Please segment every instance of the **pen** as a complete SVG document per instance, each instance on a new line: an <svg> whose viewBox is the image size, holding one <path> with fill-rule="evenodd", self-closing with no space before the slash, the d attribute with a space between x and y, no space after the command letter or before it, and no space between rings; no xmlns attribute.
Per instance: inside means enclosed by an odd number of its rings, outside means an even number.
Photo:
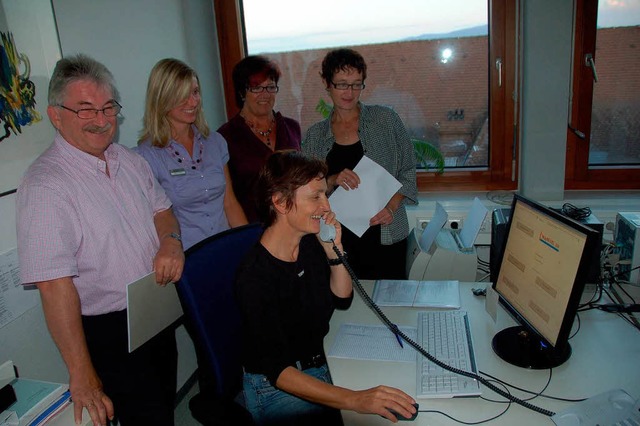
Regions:
<svg viewBox="0 0 640 426"><path fill-rule="evenodd" d="M395 334L397 340L401 348L403 348L403 344L401 339L399 335L400 334Z"/></svg>
<svg viewBox="0 0 640 426"><path fill-rule="evenodd" d="M401 348L404 348L401 337L400 336L398 332L398 328L397 325L394 324L394 328L393 331L396 338Z"/></svg>

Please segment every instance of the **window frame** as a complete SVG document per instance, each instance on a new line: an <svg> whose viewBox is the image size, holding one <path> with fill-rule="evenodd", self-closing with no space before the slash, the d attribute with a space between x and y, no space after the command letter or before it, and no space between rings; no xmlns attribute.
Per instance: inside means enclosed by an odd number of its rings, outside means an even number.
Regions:
<svg viewBox="0 0 640 426"><path fill-rule="evenodd" d="M489 33L488 37L489 49L489 125L490 139L489 168L475 169L476 168L446 170L442 175L429 171L417 171L417 185L420 192L442 190L469 191L513 190L518 188L519 135L518 130L518 91L517 66L518 62L517 45L517 27L518 19L517 0L488 0L489 14ZM228 119L240 112L236 106L231 75L233 66L246 54L246 42L242 13L241 0L214 1L227 115ZM497 62L500 58L502 75L501 81Z"/></svg>
<svg viewBox="0 0 640 426"><path fill-rule="evenodd" d="M598 0L576 0L574 42L571 123L572 127L584 133L586 138L582 139L572 130L567 127L567 140L565 174L565 190L606 189L640 189L640 168L633 168L614 166L605 166L589 167L589 153L591 133L591 122L594 84L592 71L584 62L585 54L592 54L597 67L596 35L597 30Z"/></svg>

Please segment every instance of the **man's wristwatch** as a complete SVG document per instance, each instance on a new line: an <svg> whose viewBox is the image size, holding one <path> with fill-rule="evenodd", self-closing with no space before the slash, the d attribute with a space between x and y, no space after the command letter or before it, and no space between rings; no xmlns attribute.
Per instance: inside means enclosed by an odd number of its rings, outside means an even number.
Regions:
<svg viewBox="0 0 640 426"><path fill-rule="evenodd" d="M171 232L171 233L167 235L167 236L175 239L181 242L182 242L182 238L180 234L179 233Z"/></svg>

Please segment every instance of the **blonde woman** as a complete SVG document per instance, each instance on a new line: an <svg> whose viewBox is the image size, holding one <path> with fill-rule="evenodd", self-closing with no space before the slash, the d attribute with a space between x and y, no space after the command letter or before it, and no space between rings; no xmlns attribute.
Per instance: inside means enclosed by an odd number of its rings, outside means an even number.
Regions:
<svg viewBox="0 0 640 426"><path fill-rule="evenodd" d="M173 203L173 210L180 224L182 241L185 250L202 240L221 231L247 223L246 217L234 194L227 164L229 157L226 140L218 133L210 131L203 114L199 82L196 72L182 61L169 58L160 60L152 69L148 82L145 111L139 145L135 150L149 162L155 176Z"/></svg>

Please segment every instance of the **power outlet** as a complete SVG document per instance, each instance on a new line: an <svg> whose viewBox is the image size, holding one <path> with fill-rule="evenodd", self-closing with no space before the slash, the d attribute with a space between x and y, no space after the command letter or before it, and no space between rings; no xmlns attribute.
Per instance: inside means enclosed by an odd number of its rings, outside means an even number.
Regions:
<svg viewBox="0 0 640 426"><path fill-rule="evenodd" d="M463 220L461 219L452 219L450 218L444 226L445 229L450 229L457 230L461 229L463 224Z"/></svg>
<svg viewBox="0 0 640 426"><path fill-rule="evenodd" d="M450 218L445 224L443 228L446 229L462 229L463 220L460 218ZM424 218L418 217L416 220L416 228L420 230L425 230L428 225L430 218Z"/></svg>
<svg viewBox="0 0 640 426"><path fill-rule="evenodd" d="M603 235L603 241L613 241L615 232L616 212L607 212L603 211L601 212L596 212L595 215L598 219L600 221L604 224Z"/></svg>

